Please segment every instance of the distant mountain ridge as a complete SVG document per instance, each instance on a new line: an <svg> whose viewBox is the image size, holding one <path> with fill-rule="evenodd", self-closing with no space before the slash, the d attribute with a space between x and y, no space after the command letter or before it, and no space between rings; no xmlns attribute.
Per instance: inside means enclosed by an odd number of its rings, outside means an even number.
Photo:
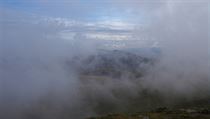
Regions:
<svg viewBox="0 0 210 119"><path fill-rule="evenodd" d="M137 78L143 76L144 73L147 69L150 66L155 63L155 59L144 57L133 53L120 50L110 50L112 51L106 50L100 50L95 54L93 54L84 58L76 57L73 58L69 63L73 68L77 70L80 74L85 75L86 75L107 76L117 78L119 78L125 74L132 78Z"/></svg>

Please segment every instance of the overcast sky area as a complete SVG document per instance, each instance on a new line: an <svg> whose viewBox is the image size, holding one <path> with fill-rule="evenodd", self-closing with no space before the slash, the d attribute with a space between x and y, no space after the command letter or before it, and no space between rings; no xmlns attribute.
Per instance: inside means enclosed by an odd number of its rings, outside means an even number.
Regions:
<svg viewBox="0 0 210 119"><path fill-rule="evenodd" d="M134 29L145 31L145 29L153 23L157 21L161 11L163 11L167 14L174 14L173 11L177 12L176 11L176 4L187 5L194 4L194 8L196 4L203 4L203 6L208 6L207 0L203 0L199 1L195 0L180 0L176 1L172 0L130 0L132 1L124 0L106 0L102 1L94 0L29 0L1 0L0 7L1 5L1 21L16 21L21 20L27 22L37 22L35 23L47 22L56 24L66 28L59 31L60 36L65 39L70 40L77 34L82 34L86 37L94 39L102 40L99 42L105 42L106 46L113 44L115 44L110 47L117 48L126 47L152 47L156 47L159 45L159 41L155 40L152 38L148 38L148 36L142 35L141 38L136 38L136 34L133 33ZM132 46L136 43L127 42L128 38L130 41L134 40L138 45L136 46ZM101 41L103 40L110 40L108 41ZM116 42L120 40L122 42ZM165 12L168 11L168 13Z"/></svg>
<svg viewBox="0 0 210 119"><path fill-rule="evenodd" d="M112 40L110 41L105 41L106 46L112 44L116 41L112 47L118 48L119 47L123 47L133 45L131 42L126 42L125 40L135 40L136 43L144 46L151 45L157 46L158 43L153 41L146 41L145 43L145 38L132 38L136 36L131 34L132 30L137 28L142 29L143 28L139 26L145 26L149 24L154 20L152 17L161 7L166 5L165 0L153 1L155 0L144 1L146 0L139 1L135 0L131 1L123 0L116 0L114 1L110 0L106 1L88 0L29 0L1 0L1 12L2 20L7 21L16 21L21 20L27 22L55 22L55 24L63 25L69 27L64 30L60 30L60 34L62 38L71 39L75 36L75 33L85 34L85 37L89 38L94 39L104 40ZM123 42L117 42L117 40L124 40Z"/></svg>

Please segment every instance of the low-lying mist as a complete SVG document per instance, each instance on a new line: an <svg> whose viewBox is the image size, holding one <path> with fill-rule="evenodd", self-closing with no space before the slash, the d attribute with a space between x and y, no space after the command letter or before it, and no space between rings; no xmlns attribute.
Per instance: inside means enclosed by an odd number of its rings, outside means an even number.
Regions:
<svg viewBox="0 0 210 119"><path fill-rule="evenodd" d="M132 5L137 12L139 7L145 9L148 20L145 25L141 25L131 31L132 38L139 39L138 43L132 39L126 39L135 45L127 47L107 48L102 50L102 47L106 42L86 37L83 33L89 32L81 27L81 31L70 40L60 37L60 32L67 29L62 24L39 22L32 18L28 23L26 15L18 15L11 12L2 12L0 15L2 18L0 25L0 119L7 119L77 119L98 115L111 113L128 112L145 111L157 107L165 106L176 107L194 103L194 101L210 101L209 59L208 47L209 43L208 32L209 23L208 15L209 11L208 6L205 2L193 2L187 3L166 1L162 2L152 9L143 7L143 5ZM154 53L151 58L141 53L143 49L147 49L152 50L148 53ZM142 46L141 42L154 42L153 45ZM131 7L128 5L119 5L119 7ZM145 6L151 6L148 2ZM134 52L132 48L137 50ZM99 73L94 72L99 71Z"/></svg>

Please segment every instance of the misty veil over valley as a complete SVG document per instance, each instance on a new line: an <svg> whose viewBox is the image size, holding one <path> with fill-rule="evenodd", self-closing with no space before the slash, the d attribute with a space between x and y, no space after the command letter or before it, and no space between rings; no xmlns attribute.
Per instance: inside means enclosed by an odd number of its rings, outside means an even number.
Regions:
<svg viewBox="0 0 210 119"><path fill-rule="evenodd" d="M210 119L210 95L209 60L210 56L209 49L209 15L210 9L208 0L102 0L100 1L94 0L9 0L0 0L0 119Z"/></svg>

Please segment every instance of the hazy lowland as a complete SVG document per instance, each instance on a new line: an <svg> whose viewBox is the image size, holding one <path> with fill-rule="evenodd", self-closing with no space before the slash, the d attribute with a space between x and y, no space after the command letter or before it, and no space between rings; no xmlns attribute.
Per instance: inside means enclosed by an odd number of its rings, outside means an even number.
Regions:
<svg viewBox="0 0 210 119"><path fill-rule="evenodd" d="M10 0L8 2L0 1L0 119L210 119L210 106L209 49L209 2L205 0L128 0L98 1L94 0L86 1L65 0L39 1L27 1L17 2Z"/></svg>

